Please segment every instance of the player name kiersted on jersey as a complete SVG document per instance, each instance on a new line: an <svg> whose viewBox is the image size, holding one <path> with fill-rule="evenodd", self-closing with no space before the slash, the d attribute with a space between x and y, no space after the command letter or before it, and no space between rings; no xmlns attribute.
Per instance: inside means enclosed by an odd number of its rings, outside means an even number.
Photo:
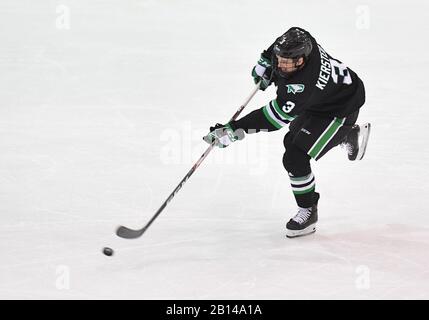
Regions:
<svg viewBox="0 0 429 320"><path fill-rule="evenodd" d="M172 307L167 307L166 315L193 315L194 318L198 317L200 310L201 307L185 307L177 306L174 303Z"/></svg>
<svg viewBox="0 0 429 320"><path fill-rule="evenodd" d="M319 50L320 52L321 60L321 64L319 76L316 86L317 87L321 90L323 90L328 82L330 77L331 71L331 65L330 60L328 55L320 45L318 45Z"/></svg>

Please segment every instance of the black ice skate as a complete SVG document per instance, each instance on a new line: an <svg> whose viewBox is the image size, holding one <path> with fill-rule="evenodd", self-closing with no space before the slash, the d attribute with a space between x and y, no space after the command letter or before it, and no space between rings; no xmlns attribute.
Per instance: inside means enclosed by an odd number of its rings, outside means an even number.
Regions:
<svg viewBox="0 0 429 320"><path fill-rule="evenodd" d="M286 230L286 235L288 238L292 238L307 235L316 232L316 224L318 220L317 206L317 202L319 197L319 193L315 193L316 197L316 203L312 207L308 208L303 208L299 207L298 212L292 219L290 219L286 226L287 232Z"/></svg>
<svg viewBox="0 0 429 320"><path fill-rule="evenodd" d="M346 137L345 141L343 143L347 150L348 155L348 159L352 161L357 160L361 160L365 153L367 145L371 127L370 123L366 123L361 127L355 123L351 130Z"/></svg>

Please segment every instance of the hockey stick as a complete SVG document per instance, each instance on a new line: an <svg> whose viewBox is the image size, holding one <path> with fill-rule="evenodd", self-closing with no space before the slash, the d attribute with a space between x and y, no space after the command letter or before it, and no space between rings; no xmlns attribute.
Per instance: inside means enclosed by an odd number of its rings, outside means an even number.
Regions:
<svg viewBox="0 0 429 320"><path fill-rule="evenodd" d="M193 166L161 206L154 215L145 226L138 230L128 228L124 226L119 226L116 231L117 236L127 239L134 239L140 237L149 227L160 214L164 209L167 205L174 197L186 182L196 170L211 151L214 146L213 142L208 148L201 156L197 162ZM230 121L232 121L236 119L250 101L257 92L259 88L260 83L257 83L255 87L249 96L245 101L239 108L233 116Z"/></svg>

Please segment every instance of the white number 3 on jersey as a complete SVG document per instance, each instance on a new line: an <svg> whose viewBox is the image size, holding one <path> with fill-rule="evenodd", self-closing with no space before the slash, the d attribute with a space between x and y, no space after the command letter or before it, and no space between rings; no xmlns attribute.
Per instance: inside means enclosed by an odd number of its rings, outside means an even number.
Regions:
<svg viewBox="0 0 429 320"><path fill-rule="evenodd" d="M330 59L331 69L331 75L334 82L338 84L345 84L349 85L352 83L352 79L350 75L350 73L347 67L342 63L336 60L332 59Z"/></svg>
<svg viewBox="0 0 429 320"><path fill-rule="evenodd" d="M292 101L287 101L285 105L282 108L282 110L286 113L287 113L291 112L294 107L295 107L295 103L291 102Z"/></svg>

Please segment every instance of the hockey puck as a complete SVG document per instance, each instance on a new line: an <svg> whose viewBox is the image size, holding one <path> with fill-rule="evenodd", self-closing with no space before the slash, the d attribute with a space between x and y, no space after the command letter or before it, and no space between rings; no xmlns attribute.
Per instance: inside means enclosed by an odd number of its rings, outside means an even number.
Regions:
<svg viewBox="0 0 429 320"><path fill-rule="evenodd" d="M114 252L113 249L112 249L108 247L104 247L103 249L103 253L107 256L112 256Z"/></svg>

